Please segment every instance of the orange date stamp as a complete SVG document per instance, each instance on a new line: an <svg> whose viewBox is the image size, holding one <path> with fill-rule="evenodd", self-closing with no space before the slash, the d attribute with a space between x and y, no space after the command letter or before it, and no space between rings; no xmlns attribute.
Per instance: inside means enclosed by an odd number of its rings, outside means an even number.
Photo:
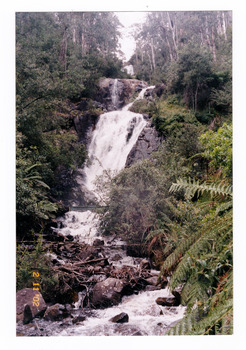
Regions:
<svg viewBox="0 0 246 350"><path fill-rule="evenodd" d="M40 289L40 285L37 281L36 279L40 277L40 276L39 272L33 272L33 273L32 277L36 280L33 281L33 290L35 291L39 291ZM39 306L39 293L36 293L33 297L33 306L39 307L37 306Z"/></svg>

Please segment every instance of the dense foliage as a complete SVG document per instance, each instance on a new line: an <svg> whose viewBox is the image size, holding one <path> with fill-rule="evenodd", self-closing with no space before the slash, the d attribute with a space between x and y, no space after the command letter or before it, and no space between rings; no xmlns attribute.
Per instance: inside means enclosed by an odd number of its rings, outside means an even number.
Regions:
<svg viewBox="0 0 246 350"><path fill-rule="evenodd" d="M188 306L185 318L169 331L169 334L229 334L233 333L232 212L232 136L231 113L232 109L231 74L231 14L226 12L168 13L149 13L145 24L135 32L138 43L136 50L130 61L133 65L137 77L153 84L159 83L155 93L144 101L138 101L131 107L134 112L146 113L152 116L152 120L159 133L165 140L159 150L149 159L124 170L112 181L107 211L102 221L102 225L106 232L121 234L129 243L141 240L148 243L150 256L155 264L161 268L160 278L171 276L169 286L171 290L182 287L181 298L182 304ZM146 174L144 182L142 174Z"/></svg>
<svg viewBox="0 0 246 350"><path fill-rule="evenodd" d="M188 12L154 12L148 13L146 21L143 25L136 28L135 35L137 42L136 51L129 61L133 66L137 78L156 84L157 82L166 84L167 93L176 93L181 96L185 103L194 110L215 107L213 108L228 110L231 106L231 49L232 45L231 24L232 17L230 12L223 11L205 12L207 11Z"/></svg>
<svg viewBox="0 0 246 350"><path fill-rule="evenodd" d="M27 246L23 244L19 244L17 247L16 258L16 268L17 290L24 288L33 288L33 271L35 267L40 274L40 284L41 292L46 301L54 299L54 294L55 288L58 288L59 282L58 275L54 273L52 269L52 265L51 260L49 256L49 246L46 244L44 242L41 235L33 242L32 246Z"/></svg>
<svg viewBox="0 0 246 350"><path fill-rule="evenodd" d="M149 159L125 169L105 185L99 178L98 186L103 194L107 185L106 208L102 214L101 227L105 234L115 233L131 243L147 244L153 264L161 269L160 278L170 276L169 288L182 287L181 300L187 307L186 317L170 330L169 334L231 334L233 326L232 293L232 133L231 114L232 110L231 67L231 12L153 12L148 14L146 21L135 33L137 44L135 52L130 61L138 78L156 85L155 92L146 99L133 104L132 111L150 114L154 126L164 141L158 150ZM16 19L16 55L17 159L16 166L17 232L22 238L28 233L35 233L45 229L45 222L55 216L60 204L55 200L64 189L64 174L72 176L76 168L82 165L86 157L85 146L79 142L74 126L74 106L83 98L95 98L97 80L102 77L120 78L125 76L121 70L122 62L117 58L119 22L113 13L74 13L18 13ZM44 293L51 287L56 285L56 281L49 277L49 261L42 244L38 243L32 252L26 252L25 246L18 246L17 288L22 288L30 280L29 261L35 259L44 272Z"/></svg>
<svg viewBox="0 0 246 350"><path fill-rule="evenodd" d="M17 233L22 237L30 232L32 228L38 229L58 210L53 198L59 197L67 184L71 183L74 170L83 164L86 154L84 145L78 142L78 136L75 130L73 119L74 103L85 97L94 98L97 80L103 76L108 77L118 77L122 75L121 69L122 63L116 56L119 34L117 29L119 25L117 17L112 13L43 13L16 13L16 72L17 144Z"/></svg>

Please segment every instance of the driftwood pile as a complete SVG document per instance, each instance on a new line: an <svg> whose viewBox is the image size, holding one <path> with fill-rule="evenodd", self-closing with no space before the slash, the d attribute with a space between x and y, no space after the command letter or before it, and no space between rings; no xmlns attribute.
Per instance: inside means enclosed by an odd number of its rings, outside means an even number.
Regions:
<svg viewBox="0 0 246 350"><path fill-rule="evenodd" d="M144 289L146 285L153 284L150 280L154 277L149 267L148 261L136 266L115 266L109 263L109 259L106 255L104 246L90 246L83 243L67 241L52 244L52 249L56 256L52 261L54 272L58 275L59 281L59 290L56 294L56 301L62 303L70 303L76 301L79 290L84 292L84 302L82 307L90 305L90 295L95 285L109 278L117 279L123 282L124 286L122 293L124 295L130 295L137 291Z"/></svg>

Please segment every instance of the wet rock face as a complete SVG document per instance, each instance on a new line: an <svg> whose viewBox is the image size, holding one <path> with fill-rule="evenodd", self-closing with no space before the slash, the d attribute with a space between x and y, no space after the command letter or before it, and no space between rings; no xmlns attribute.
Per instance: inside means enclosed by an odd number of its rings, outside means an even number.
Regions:
<svg viewBox="0 0 246 350"><path fill-rule="evenodd" d="M157 151L159 146L160 146L162 140L159 136L158 133L154 127L154 125L153 127L149 121L142 131L136 143L132 149L129 154L126 162L126 166L129 166L139 161L146 159L148 159L152 153L152 152Z"/></svg>
<svg viewBox="0 0 246 350"><path fill-rule="evenodd" d="M91 115L90 113L86 113L82 115L80 115L74 119L75 128L79 138L79 141L86 145L89 143L91 136L92 131L95 129L96 124L98 120L98 116L96 115Z"/></svg>
<svg viewBox="0 0 246 350"><path fill-rule="evenodd" d="M27 323L33 318L37 316L42 316L46 310L47 306L40 292L32 289L33 288L26 288L18 291L16 295L16 304L17 322L20 321ZM34 298L35 296L35 301L38 300L38 302L34 303Z"/></svg>
<svg viewBox="0 0 246 350"><path fill-rule="evenodd" d="M147 87L147 83L145 82L134 79L117 79L117 80L109 78L105 78L107 79L103 79L99 82L97 100L104 105L107 110L111 111L119 109L125 105L130 98L136 93L140 91L144 88Z"/></svg>

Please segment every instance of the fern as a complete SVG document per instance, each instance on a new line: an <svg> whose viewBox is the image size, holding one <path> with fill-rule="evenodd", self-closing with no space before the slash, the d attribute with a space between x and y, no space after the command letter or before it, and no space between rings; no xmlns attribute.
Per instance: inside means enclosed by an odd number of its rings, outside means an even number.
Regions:
<svg viewBox="0 0 246 350"><path fill-rule="evenodd" d="M191 239L185 240L182 245L182 248L188 247L187 251L181 250L184 254L183 257L174 273L173 273L170 284L171 288L173 289L185 280L187 280L187 276L190 272L191 265L190 263L191 257L194 259L201 257L203 252L207 253L207 252L212 250L214 244L215 249L215 242L221 245L221 248L218 247L216 248L222 251L225 245L225 241L227 241L227 235L231 233L232 225L232 219L230 213L226 217L218 218L205 226L203 230L200 234L193 237L193 243ZM180 251L179 247L171 254L176 257ZM161 272L167 271L167 264L165 261ZM219 241L220 235L222 235L222 242ZM169 269L171 266L169 263ZM168 257L169 259L172 257ZM171 265L174 266L174 264Z"/></svg>
<svg viewBox="0 0 246 350"><path fill-rule="evenodd" d="M209 193L212 197L221 196L228 197L232 197L232 187L224 184L223 183L217 184L211 183L213 184L200 183L199 180L194 180L192 181L189 177L189 180L184 179L180 178L182 179L178 179L176 183L173 183L169 190L172 193L177 192L181 190L185 190L185 195L187 199L192 199L195 195L197 192L198 197L204 193L205 192Z"/></svg>
<svg viewBox="0 0 246 350"><path fill-rule="evenodd" d="M193 335L226 334L233 334L233 306L232 299L225 301L225 304L220 304L205 316L203 317L200 316L202 310L198 306L196 309L189 313L180 321L165 334L168 335Z"/></svg>
<svg viewBox="0 0 246 350"><path fill-rule="evenodd" d="M183 225L183 229L186 233L181 230L183 240L167 258L162 266L161 273L172 275L168 286L172 290L181 284L184 285L181 294L181 300L183 305L187 305L187 313L183 320L177 323L167 334L174 335L191 334L232 334L233 330L233 317L232 288L233 284L232 275L232 188L223 184L200 184L199 181L183 180L181 179L171 186L170 191L172 193L183 190L187 199L202 195L206 192L210 196L219 200L219 205L211 211L211 207L207 206L207 215L202 219L195 232L191 231L188 225ZM195 202L194 207L201 210L199 205ZM206 209L205 204L202 209Z"/></svg>

